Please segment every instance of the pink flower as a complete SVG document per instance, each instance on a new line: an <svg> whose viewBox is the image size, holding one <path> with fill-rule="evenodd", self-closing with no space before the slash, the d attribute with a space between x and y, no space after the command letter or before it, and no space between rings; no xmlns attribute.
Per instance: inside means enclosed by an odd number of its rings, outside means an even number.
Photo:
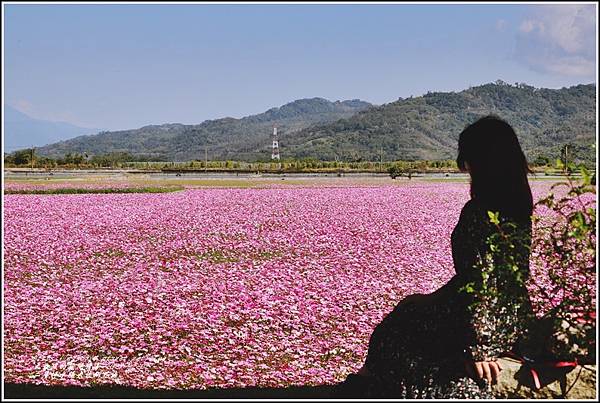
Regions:
<svg viewBox="0 0 600 403"><path fill-rule="evenodd" d="M283 187L264 189L189 189L184 192L161 194L64 195L5 195L4 230L4 368L6 381L80 385L115 383L137 387L184 388L232 387L282 387L292 385L334 383L362 367L372 329L406 294L432 292L454 275L450 250L450 234L468 197L467 183L415 183L375 187ZM535 197L546 194L550 184L534 183Z"/></svg>

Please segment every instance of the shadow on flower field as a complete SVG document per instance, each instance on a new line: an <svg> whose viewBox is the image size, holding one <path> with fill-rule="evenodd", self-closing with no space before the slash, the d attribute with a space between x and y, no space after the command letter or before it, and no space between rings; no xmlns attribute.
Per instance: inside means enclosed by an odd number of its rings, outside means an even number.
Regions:
<svg viewBox="0 0 600 403"><path fill-rule="evenodd" d="M114 399L235 399L310 399L329 398L335 387L331 385L313 386L296 386L285 388L259 388L255 387L247 388L214 389L204 390L162 390L140 389L129 387L108 385L92 387L64 386L53 386L29 384L4 383L4 398L9 399Z"/></svg>

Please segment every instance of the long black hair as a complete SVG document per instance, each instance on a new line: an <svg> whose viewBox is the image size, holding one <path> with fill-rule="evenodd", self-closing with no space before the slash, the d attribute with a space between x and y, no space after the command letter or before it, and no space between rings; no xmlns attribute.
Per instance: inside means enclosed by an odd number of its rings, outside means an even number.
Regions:
<svg viewBox="0 0 600 403"><path fill-rule="evenodd" d="M457 165L461 171L467 171L467 163L471 178L471 185L470 190L471 198L480 202L489 210L500 212L500 216L510 219L520 221L529 219L533 210L533 199L527 176L531 172L514 130L507 122L495 116L489 115L478 120L464 129L459 135Z"/></svg>

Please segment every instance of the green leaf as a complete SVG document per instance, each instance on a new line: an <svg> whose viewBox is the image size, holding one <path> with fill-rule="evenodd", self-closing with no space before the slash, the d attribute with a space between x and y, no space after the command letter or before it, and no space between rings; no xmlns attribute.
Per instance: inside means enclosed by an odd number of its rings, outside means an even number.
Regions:
<svg viewBox="0 0 600 403"><path fill-rule="evenodd" d="M490 222L497 225L499 224L499 212L497 212L487 211L489 219L490 217Z"/></svg>
<svg viewBox="0 0 600 403"><path fill-rule="evenodd" d="M588 170L585 166L582 165L580 169L581 174L583 179L583 185L586 186L591 184L591 176Z"/></svg>
<svg viewBox="0 0 600 403"><path fill-rule="evenodd" d="M466 291L468 293L474 293L475 289L474 288L474 283L470 282L472 283L467 283L463 288L462 286L461 290Z"/></svg>

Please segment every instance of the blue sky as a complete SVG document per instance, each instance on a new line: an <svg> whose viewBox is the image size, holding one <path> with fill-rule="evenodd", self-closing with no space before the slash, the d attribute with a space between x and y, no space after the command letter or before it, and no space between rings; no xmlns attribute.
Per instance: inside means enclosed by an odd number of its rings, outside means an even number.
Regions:
<svg viewBox="0 0 600 403"><path fill-rule="evenodd" d="M596 5L456 4L313 4L297 5L275 4L128 4L53 4L4 4L4 102L31 116L42 119L64 121L86 127L117 130L171 122L194 123L227 116L238 117L261 112L299 98L316 97L338 100L359 98L377 104L432 91L456 91L500 79L510 83L525 82L533 86L553 88L596 82Z"/></svg>

